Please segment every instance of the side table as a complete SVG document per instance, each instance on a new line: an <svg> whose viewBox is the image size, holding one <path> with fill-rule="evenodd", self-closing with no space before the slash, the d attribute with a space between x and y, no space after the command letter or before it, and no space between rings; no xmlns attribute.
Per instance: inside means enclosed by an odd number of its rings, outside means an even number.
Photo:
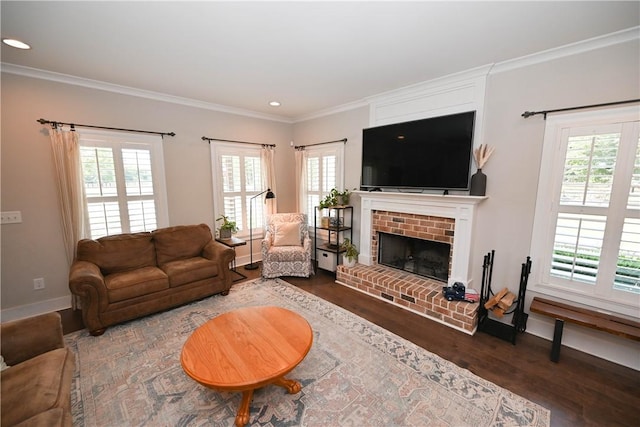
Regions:
<svg viewBox="0 0 640 427"><path fill-rule="evenodd" d="M224 239L218 238L214 239L217 241L233 249L235 254L236 247L246 245L246 241L232 236L232 237ZM235 282L248 277L237 270L235 255L231 264L231 271L240 276L240 277L232 281Z"/></svg>

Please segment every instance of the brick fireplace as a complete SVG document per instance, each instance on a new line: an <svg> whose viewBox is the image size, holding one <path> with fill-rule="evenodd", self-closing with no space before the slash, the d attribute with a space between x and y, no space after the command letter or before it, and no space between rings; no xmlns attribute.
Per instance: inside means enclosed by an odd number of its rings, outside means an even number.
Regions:
<svg viewBox="0 0 640 427"><path fill-rule="evenodd" d="M350 268L338 265L337 282L404 308L470 334L474 334L477 323L477 305L464 302L450 302L442 297L442 287L447 284L441 281L378 264L378 245L380 232L451 244L451 252L449 260L449 283L462 282L467 286L471 286L470 269L471 265L470 254L475 208L485 197L437 195L402 193L371 193L359 192L361 199L360 255L357 266Z"/></svg>

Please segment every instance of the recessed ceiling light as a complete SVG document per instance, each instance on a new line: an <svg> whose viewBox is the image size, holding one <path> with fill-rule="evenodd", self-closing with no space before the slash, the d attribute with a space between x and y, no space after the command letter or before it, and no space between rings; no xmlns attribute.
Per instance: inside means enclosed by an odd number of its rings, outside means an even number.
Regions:
<svg viewBox="0 0 640 427"><path fill-rule="evenodd" d="M3 37L2 42L12 47L25 50L30 49L31 49L31 46L19 40L15 39L8 38L4 38Z"/></svg>
<svg viewBox="0 0 640 427"><path fill-rule="evenodd" d="M274 107L278 107L282 104L280 102L276 101L270 101L269 104L270 106Z"/></svg>

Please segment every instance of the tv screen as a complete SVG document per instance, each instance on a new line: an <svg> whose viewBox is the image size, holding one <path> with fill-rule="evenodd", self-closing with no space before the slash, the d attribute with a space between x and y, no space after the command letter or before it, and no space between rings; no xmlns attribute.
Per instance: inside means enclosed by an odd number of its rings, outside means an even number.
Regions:
<svg viewBox="0 0 640 427"><path fill-rule="evenodd" d="M473 146L475 111L461 113L364 129L363 130L363 141L361 186L363 190L370 190L379 188L414 189L468 190Z"/></svg>

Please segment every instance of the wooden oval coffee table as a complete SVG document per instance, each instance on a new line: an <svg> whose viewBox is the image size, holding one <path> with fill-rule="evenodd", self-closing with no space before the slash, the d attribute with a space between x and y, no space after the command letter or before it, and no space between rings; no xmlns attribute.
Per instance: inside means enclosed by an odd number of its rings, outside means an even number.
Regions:
<svg viewBox="0 0 640 427"><path fill-rule="evenodd" d="M299 382L283 378L301 362L310 350L313 340L313 332L308 322L301 316L282 307L267 307L248 307L228 312L214 318L195 330L184 345L181 356L181 364L187 375L204 386L220 391L242 391L243 397L235 421L236 426L244 426L250 420L249 407L255 389L271 384L282 386L292 395L302 390Z"/></svg>

